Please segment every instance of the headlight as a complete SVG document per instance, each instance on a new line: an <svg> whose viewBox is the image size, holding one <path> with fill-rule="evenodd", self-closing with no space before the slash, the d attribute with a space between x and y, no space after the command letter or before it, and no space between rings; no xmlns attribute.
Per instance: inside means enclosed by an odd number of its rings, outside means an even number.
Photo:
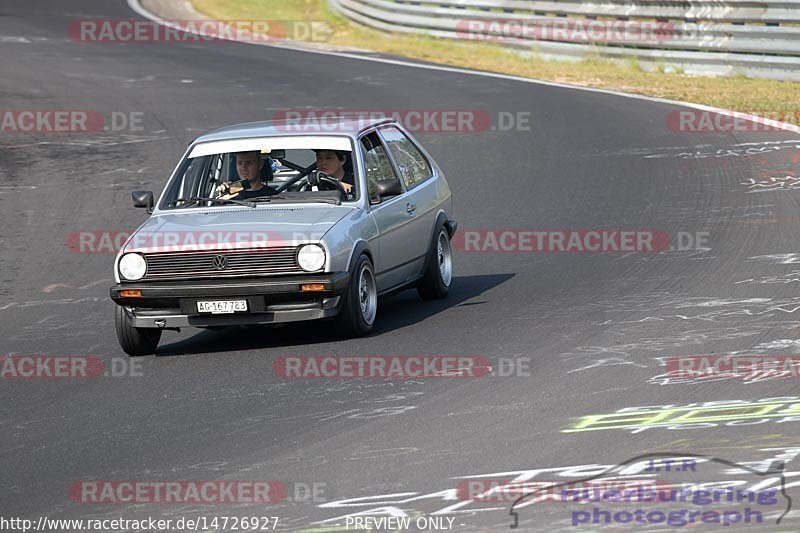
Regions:
<svg viewBox="0 0 800 533"><path fill-rule="evenodd" d="M119 271L123 278L134 281L143 278L146 272L146 261L142 255L135 253L130 253L125 255L120 259L119 266Z"/></svg>
<svg viewBox="0 0 800 533"><path fill-rule="evenodd" d="M301 247L298 253L297 260L299 265L304 271L311 272L319 270L325 265L325 252L322 247L316 244L309 244Z"/></svg>

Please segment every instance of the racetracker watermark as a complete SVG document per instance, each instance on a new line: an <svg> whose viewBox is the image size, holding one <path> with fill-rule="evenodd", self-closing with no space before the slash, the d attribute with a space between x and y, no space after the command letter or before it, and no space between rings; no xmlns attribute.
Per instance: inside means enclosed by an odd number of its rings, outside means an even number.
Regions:
<svg viewBox="0 0 800 533"><path fill-rule="evenodd" d="M273 375L285 379L387 378L404 379L439 378L480 378L489 375L492 368L487 358L476 356L422 356L280 356L272 364Z"/></svg>
<svg viewBox="0 0 800 533"><path fill-rule="evenodd" d="M7 109L0 109L0 133L86 133L109 132L136 132L144 130L143 122L144 112L132 112L112 111L108 115L96 110L58 109Z"/></svg>
<svg viewBox="0 0 800 533"><path fill-rule="evenodd" d="M779 355L775 356L763 355L726 356L712 355L701 355L697 356L677 356L668 358L666 366L668 372L677 377L695 377L704 376L737 377L744 379L790 378L800 378L800 355Z"/></svg>
<svg viewBox="0 0 800 533"><path fill-rule="evenodd" d="M725 110L718 112L706 110L684 109L671 111L667 116L667 127L674 132L710 133L716 132L729 133L764 132L786 130L787 126L782 123L791 124L790 128L800 132L800 116L800 110L755 111L747 113L730 110Z"/></svg>
<svg viewBox="0 0 800 533"><path fill-rule="evenodd" d="M461 19L456 22L456 33L458 38L466 40L504 42L526 40L591 43L638 43L659 42L679 36L674 25L668 22L608 20L579 20L562 18L542 17L527 19Z"/></svg>
<svg viewBox="0 0 800 533"><path fill-rule="evenodd" d="M125 43L129 42L146 43L171 43L227 41L264 42L287 40L311 42L327 42L334 32L329 25L322 21L294 20L214 20L207 19L187 20L166 20L158 22L146 20L81 19L72 21L68 31L70 39L75 42L86 43Z"/></svg>
<svg viewBox="0 0 800 533"><path fill-rule="evenodd" d="M507 480L465 479L457 484L456 491L457 498L462 501L492 502L509 503L516 501L522 496L531 495L526 500L534 502L551 501L568 501L577 497L586 498L596 497L597 494L613 490L622 491L628 490L637 491L653 490L664 484L656 480L648 479L637 479L611 480L603 479L565 483L561 480L542 480L519 482Z"/></svg>
<svg viewBox="0 0 800 533"><path fill-rule="evenodd" d="M667 233L657 230L613 230L609 229L587 230L483 230L465 229L457 232L453 238L453 246L456 250L464 252L526 252L539 253L572 252L660 252L670 248L670 239Z"/></svg>
<svg viewBox="0 0 800 533"><path fill-rule="evenodd" d="M158 253L204 251L222 251L260 249L290 246L296 246L303 243L319 241L324 233L287 232L233 231L140 231L135 233L120 231L79 231L71 232L67 238L67 246L72 253L116 253L127 245L127 250L143 253Z"/></svg>
<svg viewBox="0 0 800 533"><path fill-rule="evenodd" d="M280 131L291 133L329 133L341 131L348 131L354 128L363 129L377 120L392 119L398 122L411 132L442 133L476 133L490 131L531 131L531 111L500 111L496 113L475 109L285 109L275 113L272 118L280 123L275 126Z"/></svg>
<svg viewBox="0 0 800 533"><path fill-rule="evenodd" d="M203 504L209 505L232 504L273 504L286 501L288 493L287 485L283 482L270 480L81 480L72 484L68 491L69 497L74 503L85 504Z"/></svg>
<svg viewBox="0 0 800 533"><path fill-rule="evenodd" d="M463 252L520 252L543 253L570 252L612 252L621 253L634 252L691 251L708 249L709 232L677 232L672 240L666 232L655 230L511 230L479 230L467 229L457 231L452 240L453 249ZM322 233L268 231L150 231L144 230L134 233L123 231L94 230L90 231L75 231L68 234L66 244L72 253L116 253L123 249L144 253L153 253L195 251L264 249L276 247L295 246L309 242L317 242L323 237Z"/></svg>
<svg viewBox="0 0 800 533"><path fill-rule="evenodd" d="M87 355L71 356L26 355L28 356L4 355L0 358L0 379L78 379L108 377L139 377L143 375L141 368L141 362L127 358L111 358L108 362L100 357Z"/></svg>

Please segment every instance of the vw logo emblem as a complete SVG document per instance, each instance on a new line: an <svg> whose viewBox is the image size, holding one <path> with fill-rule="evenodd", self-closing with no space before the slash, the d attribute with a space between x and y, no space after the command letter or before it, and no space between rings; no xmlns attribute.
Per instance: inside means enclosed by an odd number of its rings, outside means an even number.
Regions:
<svg viewBox="0 0 800 533"><path fill-rule="evenodd" d="M220 270L227 268L228 260L226 256L218 255L213 257L213 265L215 269Z"/></svg>

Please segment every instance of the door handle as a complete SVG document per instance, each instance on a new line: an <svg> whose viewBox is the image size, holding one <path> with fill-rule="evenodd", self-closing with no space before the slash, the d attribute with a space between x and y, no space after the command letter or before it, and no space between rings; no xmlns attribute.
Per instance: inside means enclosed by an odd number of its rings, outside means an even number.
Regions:
<svg viewBox="0 0 800 533"><path fill-rule="evenodd" d="M415 205L408 203L407 206L407 212L409 215L413 215L415 212L417 208Z"/></svg>

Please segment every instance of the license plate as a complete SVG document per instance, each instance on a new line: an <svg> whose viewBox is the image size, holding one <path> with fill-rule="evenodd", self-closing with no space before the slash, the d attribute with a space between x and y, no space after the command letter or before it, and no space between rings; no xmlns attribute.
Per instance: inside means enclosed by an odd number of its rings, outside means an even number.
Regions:
<svg viewBox="0 0 800 533"><path fill-rule="evenodd" d="M224 314L228 314L238 312L243 312L247 311L247 300L231 300L227 301L197 301L197 309L199 313Z"/></svg>

